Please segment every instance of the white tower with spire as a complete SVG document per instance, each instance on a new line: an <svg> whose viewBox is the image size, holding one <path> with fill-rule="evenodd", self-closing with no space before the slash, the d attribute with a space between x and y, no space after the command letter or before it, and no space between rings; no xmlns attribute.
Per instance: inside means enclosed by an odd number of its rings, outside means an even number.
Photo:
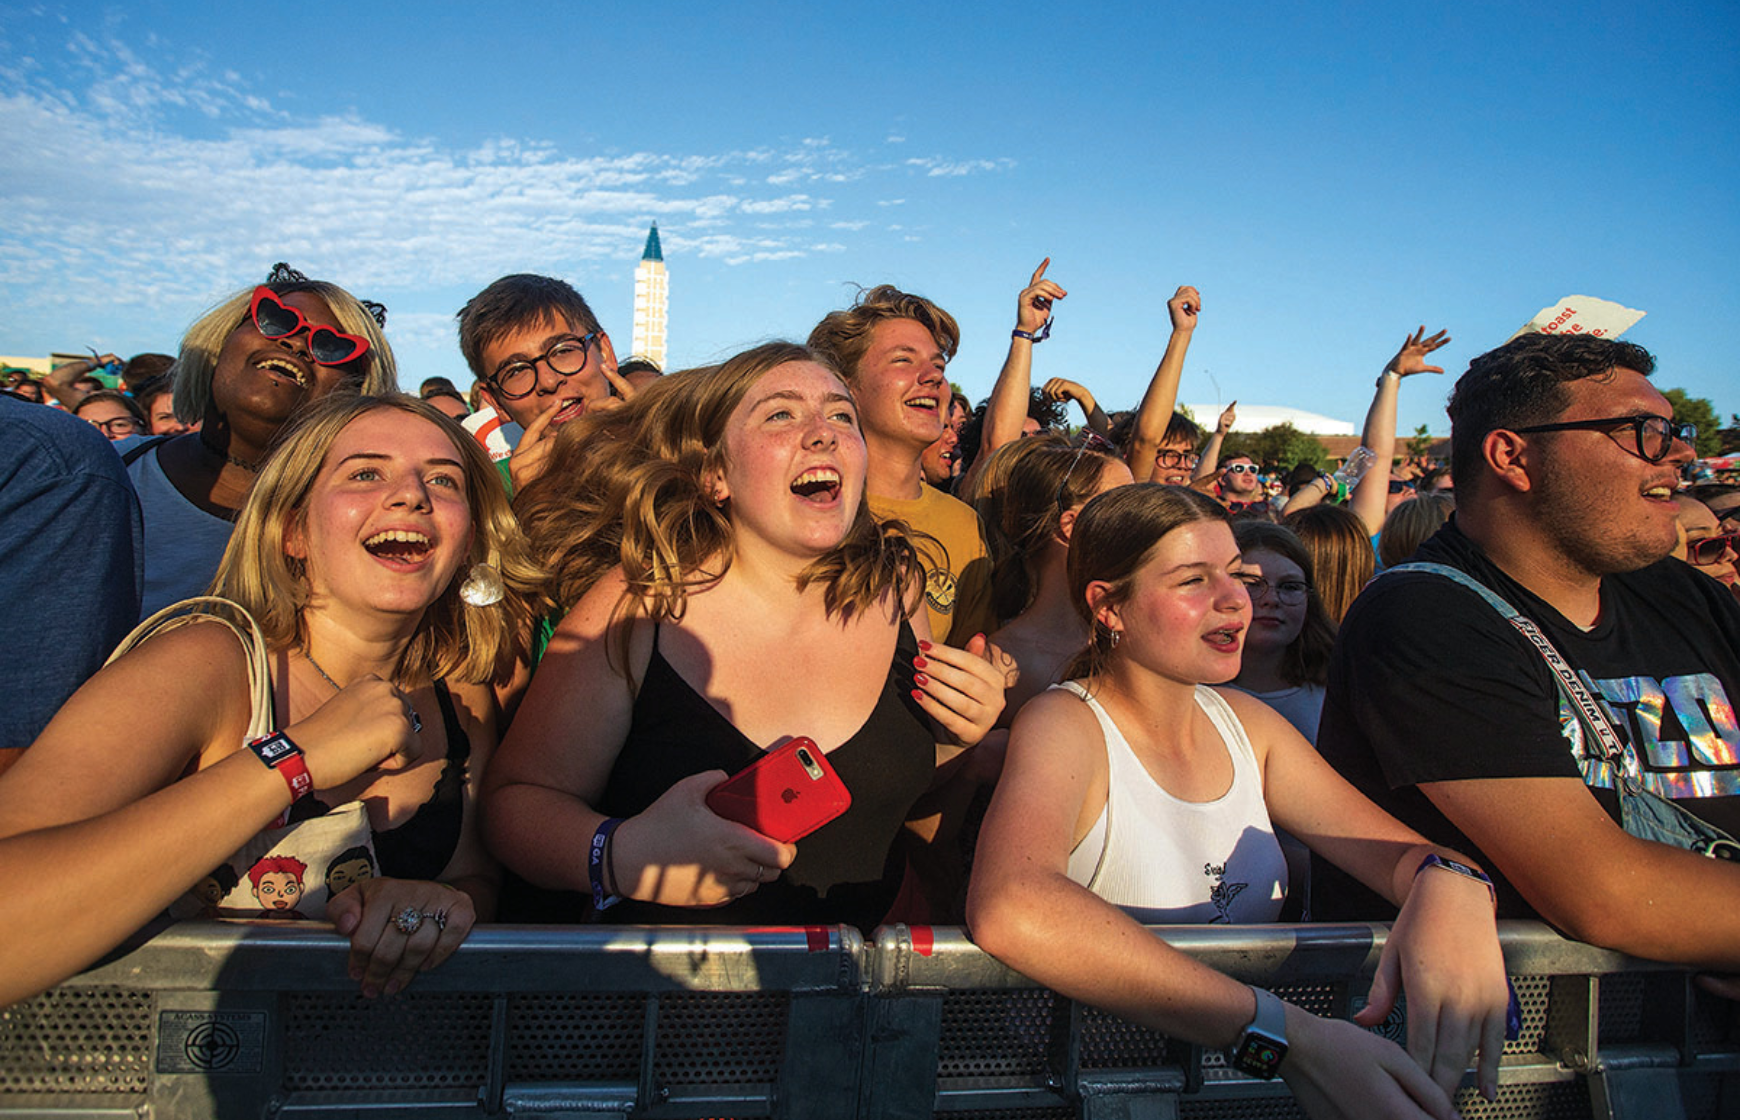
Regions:
<svg viewBox="0 0 1740 1120"><path fill-rule="evenodd" d="M668 281L657 226L654 221L648 234L642 258L635 271L635 286L632 343L632 355L648 359L664 371L666 363L667 341Z"/></svg>

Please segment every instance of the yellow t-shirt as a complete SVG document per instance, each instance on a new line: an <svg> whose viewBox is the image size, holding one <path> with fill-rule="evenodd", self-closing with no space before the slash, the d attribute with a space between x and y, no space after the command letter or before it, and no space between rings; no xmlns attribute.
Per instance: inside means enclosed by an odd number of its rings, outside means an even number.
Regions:
<svg viewBox="0 0 1740 1120"><path fill-rule="evenodd" d="M969 505L930 486L921 484L921 496L913 500L895 500L872 496L867 499L872 513L879 521L898 519L935 539L941 547L920 541L926 569L925 601L934 640L962 647L977 633L989 634L996 626L991 604L990 563L978 515Z"/></svg>

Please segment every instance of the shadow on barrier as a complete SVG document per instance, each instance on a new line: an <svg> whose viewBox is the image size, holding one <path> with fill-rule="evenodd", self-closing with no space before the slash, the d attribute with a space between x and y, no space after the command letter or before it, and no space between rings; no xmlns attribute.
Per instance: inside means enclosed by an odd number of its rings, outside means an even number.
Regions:
<svg viewBox="0 0 1740 1120"><path fill-rule="evenodd" d="M448 962L393 999L363 1000L346 974L347 943L330 932L269 924L186 923L36 999L0 1011L0 1116L188 1118L389 1116L904 1117L1010 1118L1280 1117L1301 1115L1281 1084L1250 1080L1210 1053L1056 996L979 951L958 928L884 927L868 943L851 927L753 929L681 927L480 927ZM1565 941L1537 923L1503 922L1500 935L1523 1009L1522 1037L1507 1045L1496 1105L1464 1089L1456 1102L1466 1117L1723 1117L1740 1115L1740 1043L1734 1006L1698 992L1684 971ZM1321 1014L1346 1016L1360 1008L1386 934L1385 926L1154 927L1182 951ZM1401 1011L1378 1029L1405 1043Z"/></svg>

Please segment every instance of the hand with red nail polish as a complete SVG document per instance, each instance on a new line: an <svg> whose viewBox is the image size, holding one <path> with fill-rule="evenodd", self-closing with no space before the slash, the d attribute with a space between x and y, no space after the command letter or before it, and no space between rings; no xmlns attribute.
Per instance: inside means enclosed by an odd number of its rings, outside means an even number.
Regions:
<svg viewBox="0 0 1740 1120"><path fill-rule="evenodd" d="M1005 690L1014 670L1012 660L981 634L974 636L964 649L923 641L918 644L925 654L914 659L915 667L927 671L915 675L914 698L936 724L941 740L960 746L973 746L986 736L1003 710Z"/></svg>

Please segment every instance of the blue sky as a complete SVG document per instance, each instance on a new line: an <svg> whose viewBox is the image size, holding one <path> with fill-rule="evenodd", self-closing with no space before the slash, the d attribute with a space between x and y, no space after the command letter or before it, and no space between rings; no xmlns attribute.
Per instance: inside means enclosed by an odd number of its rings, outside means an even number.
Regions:
<svg viewBox="0 0 1740 1120"><path fill-rule="evenodd" d="M1658 353L1658 383L1712 398L1722 416L1740 409L1730 335L1739 318L1740 16L1728 5L1456 5L988 6L511 4L492 12L468 5L0 5L0 353L169 350L200 311L282 260L390 306L388 330L407 384L437 372L467 383L451 317L468 296L505 271L545 271L573 281L626 352L635 265L650 221L658 220L671 279L671 365L708 363L768 337L801 337L860 284L892 282L933 297L959 317L966 338L951 374L976 398L988 392L1007 345L1016 295L1042 256L1069 293L1034 373L1084 381L1109 409L1135 404L1166 341L1165 301L1182 282L1200 287L1205 311L1186 368L1181 399L1289 405L1359 423L1381 364L1413 326L1448 327L1456 340L1439 354L1451 377L1558 297L1586 293L1649 312L1627 336ZM1447 379L1409 379L1401 422L1444 432Z"/></svg>

